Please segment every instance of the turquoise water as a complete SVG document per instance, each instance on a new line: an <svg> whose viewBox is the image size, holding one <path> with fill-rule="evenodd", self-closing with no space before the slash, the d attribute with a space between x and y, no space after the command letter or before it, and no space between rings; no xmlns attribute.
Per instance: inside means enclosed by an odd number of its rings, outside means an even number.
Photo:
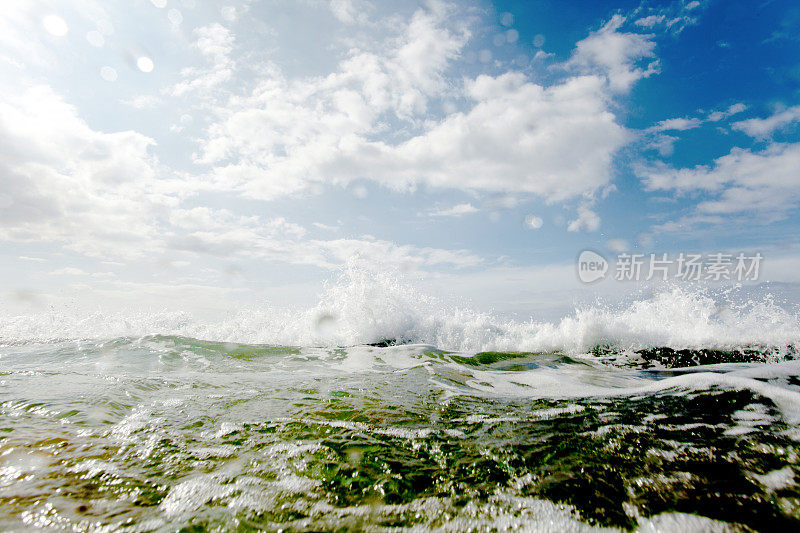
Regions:
<svg viewBox="0 0 800 533"><path fill-rule="evenodd" d="M666 531L787 530L800 527L800 457L800 366L792 349L618 351L601 345L583 353L446 352L427 345L302 348L203 341L179 336L144 336L109 340L6 342L0 350L0 530L20 530L37 527L77 531L211 529L324 530L577 531L600 529Z"/></svg>

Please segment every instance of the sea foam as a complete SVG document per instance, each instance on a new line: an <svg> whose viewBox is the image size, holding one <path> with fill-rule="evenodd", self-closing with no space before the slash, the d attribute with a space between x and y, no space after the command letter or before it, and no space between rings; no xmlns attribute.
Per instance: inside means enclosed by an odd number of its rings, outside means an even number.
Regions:
<svg viewBox="0 0 800 533"><path fill-rule="evenodd" d="M555 322L509 319L440 301L389 275L376 274L350 269L338 281L325 287L315 305L302 309L287 309L267 304L234 311L217 321L200 321L188 313L164 312L95 313L82 315L54 310L41 314L18 316L0 316L0 342L13 344L85 339L89 340L156 335L176 335L216 341L294 346L347 346L385 341L429 344L445 350L468 352L488 351L559 351L569 353L584 353L598 346L609 346L619 350L634 350L651 347L733 349L746 346L783 348L800 344L800 317L796 311L777 304L770 295L737 299L732 293L715 293L709 289L674 286L614 303L597 303L576 308L567 316Z"/></svg>

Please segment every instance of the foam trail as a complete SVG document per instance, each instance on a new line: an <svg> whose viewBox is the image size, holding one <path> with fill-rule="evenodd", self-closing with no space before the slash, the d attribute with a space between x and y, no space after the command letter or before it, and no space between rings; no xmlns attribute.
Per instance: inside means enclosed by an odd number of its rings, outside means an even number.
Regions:
<svg viewBox="0 0 800 533"><path fill-rule="evenodd" d="M7 343L36 342L69 339L103 339L164 334L231 342L301 346L343 346L377 342L386 339L435 345L443 349L467 352L490 350L507 351L561 351L569 353L583 353L598 345L611 345L621 349L654 347L727 349L751 345L781 347L800 344L800 317L776 304L769 296L737 303L725 295L714 297L706 290L674 287L634 301L626 305L595 305L578 309L558 322L545 322L506 320L467 308L447 305L386 274L373 274L351 268L335 283L325 288L317 304L308 309L290 310L266 306L241 310L220 321L202 323L186 313L147 313L74 315L69 313L52 313L24 316L0 316L0 341Z"/></svg>

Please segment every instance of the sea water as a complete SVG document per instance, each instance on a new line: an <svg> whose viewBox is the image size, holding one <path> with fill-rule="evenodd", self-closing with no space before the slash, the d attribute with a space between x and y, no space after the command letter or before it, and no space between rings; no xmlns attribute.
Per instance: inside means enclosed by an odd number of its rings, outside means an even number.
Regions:
<svg viewBox="0 0 800 533"><path fill-rule="evenodd" d="M738 301L705 291L671 288L615 306L587 306L556 322L516 321L441 304L391 280L353 276L328 288L317 305L305 310L247 309L216 322L202 322L182 313L72 315L58 312L0 318L0 530L41 528L77 531L228 530L349 531L593 531L598 530L695 531L791 530L800 527L800 359L800 320L796 310L765 296Z"/></svg>

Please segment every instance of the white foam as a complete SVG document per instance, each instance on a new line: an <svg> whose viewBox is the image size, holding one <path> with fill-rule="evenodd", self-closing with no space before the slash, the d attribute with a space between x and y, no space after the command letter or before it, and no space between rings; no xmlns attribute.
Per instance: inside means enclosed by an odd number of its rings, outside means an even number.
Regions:
<svg viewBox="0 0 800 533"><path fill-rule="evenodd" d="M633 398L668 391L706 391L715 389L732 390L750 390L772 402L780 412L782 419L788 424L794 426L800 424L800 392L778 384L762 381L780 375L800 375L800 361L788 361L778 365L764 364L726 373L710 372L703 366L692 372L655 381L638 372L598 367L593 371L587 371L585 367L573 368L569 366L554 368L542 368L521 372L510 372L475 369L470 369L471 377L465 380L465 384L475 391L494 396L509 397L530 397L560 399L615 397ZM735 413L734 420L738 423L728 433L733 434L743 434L758 430L759 426L771 424L774 420L759 404ZM800 441L800 433L786 432L789 438ZM452 385L440 383L442 387L453 389ZM776 371L776 367L780 368L781 374Z"/></svg>
<svg viewBox="0 0 800 533"><path fill-rule="evenodd" d="M445 304L424 294L390 276L351 270L325 289L316 305L305 309L288 310L267 306L240 310L219 321L203 322L184 312L77 315L73 312L20 316L0 316L0 343L44 342L62 339L106 339L160 334L185 336L218 341L297 346L351 346L389 339L434 345L442 349L469 352L490 350L507 351L560 351L582 354L597 345L610 344L622 349L667 346L674 348L732 348L750 345L783 347L800 343L800 316L776 304L768 294L756 299L737 301L729 294L713 296L707 291L678 286L624 304L583 307L557 322L505 320L487 313Z"/></svg>
<svg viewBox="0 0 800 533"><path fill-rule="evenodd" d="M795 476L791 467L788 466L781 469L771 471L763 475L753 475L754 478L768 490L774 492L774 491L783 489L796 485Z"/></svg>

